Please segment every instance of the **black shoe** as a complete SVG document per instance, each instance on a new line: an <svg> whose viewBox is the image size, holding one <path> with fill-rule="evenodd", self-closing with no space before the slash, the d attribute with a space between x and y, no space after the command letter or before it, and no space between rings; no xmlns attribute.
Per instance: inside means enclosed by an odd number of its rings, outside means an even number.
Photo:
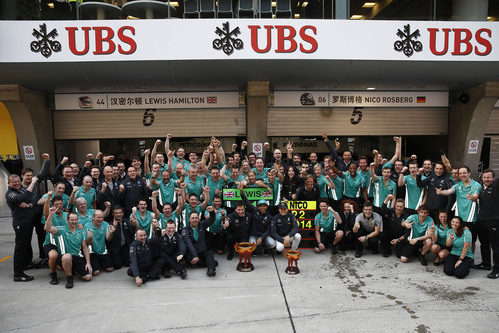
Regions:
<svg viewBox="0 0 499 333"><path fill-rule="evenodd" d="M31 263L27 265L22 269L25 270L29 270L34 268L33 265L33 263Z"/></svg>
<svg viewBox="0 0 499 333"><path fill-rule="evenodd" d="M73 288L73 276L67 276L67 282L65 286L68 289Z"/></svg>
<svg viewBox="0 0 499 333"><path fill-rule="evenodd" d="M163 277L167 278L171 278L170 270L165 270L162 275L163 275Z"/></svg>
<svg viewBox="0 0 499 333"><path fill-rule="evenodd" d="M476 264L472 267L475 269L485 270L489 270L489 271L491 270L491 266L483 263L483 262L479 264Z"/></svg>
<svg viewBox="0 0 499 333"><path fill-rule="evenodd" d="M372 254L376 255L377 253L378 255L378 250L372 250Z"/></svg>
<svg viewBox="0 0 499 333"><path fill-rule="evenodd" d="M420 254L419 259L419 260L421 263L421 265L426 266L428 265L426 264L428 264L426 259L425 256L425 255Z"/></svg>
<svg viewBox="0 0 499 333"><path fill-rule="evenodd" d="M187 273L185 269L183 269L180 271L180 275L181 279L184 279L184 281L187 277Z"/></svg>
<svg viewBox="0 0 499 333"><path fill-rule="evenodd" d="M219 264L217 260L214 260L215 266L216 267L218 267Z"/></svg>
<svg viewBox="0 0 499 333"><path fill-rule="evenodd" d="M439 260L438 262L434 261L433 264L435 266L440 266L441 262Z"/></svg>
<svg viewBox="0 0 499 333"><path fill-rule="evenodd" d="M44 258L42 259L41 260L42 268L47 268L49 267L48 262L48 258Z"/></svg>
<svg viewBox="0 0 499 333"><path fill-rule="evenodd" d="M331 253L333 254L337 254L338 252L336 248L336 245L333 244L331 248Z"/></svg>
<svg viewBox="0 0 499 333"><path fill-rule="evenodd" d="M491 279L495 279L499 278L499 269L495 269L491 271L487 276L487 277Z"/></svg>
<svg viewBox="0 0 499 333"><path fill-rule="evenodd" d="M356 258L360 258L362 254L362 252L356 252L355 255Z"/></svg>
<svg viewBox="0 0 499 333"><path fill-rule="evenodd" d="M215 269L211 269L210 271L210 268L207 272L207 274L209 277L213 277L217 274L216 273Z"/></svg>
<svg viewBox="0 0 499 333"><path fill-rule="evenodd" d="M160 276L158 275L153 275L155 276L151 275L147 275L146 279L149 281L150 280L156 280L160 279Z"/></svg>
<svg viewBox="0 0 499 333"><path fill-rule="evenodd" d="M43 259L38 260L40 261L34 262L31 264L31 267L35 269L39 269L43 267Z"/></svg>
<svg viewBox="0 0 499 333"><path fill-rule="evenodd" d="M58 276L57 278L57 273L55 272L51 273L50 274L50 281L49 279L50 284L55 285L59 283Z"/></svg>
<svg viewBox="0 0 499 333"><path fill-rule="evenodd" d="M23 272L22 274L18 275L14 275L13 280L15 282L28 282L33 280L35 278L32 276L30 276L26 274Z"/></svg>
<svg viewBox="0 0 499 333"><path fill-rule="evenodd" d="M268 256L270 253L268 249L264 249L263 254L264 256Z"/></svg>
<svg viewBox="0 0 499 333"><path fill-rule="evenodd" d="M392 253L388 251L387 252L383 252L383 256L384 258L388 258Z"/></svg>
<svg viewBox="0 0 499 333"><path fill-rule="evenodd" d="M227 260L232 260L234 256L234 252L229 252L227 256Z"/></svg>

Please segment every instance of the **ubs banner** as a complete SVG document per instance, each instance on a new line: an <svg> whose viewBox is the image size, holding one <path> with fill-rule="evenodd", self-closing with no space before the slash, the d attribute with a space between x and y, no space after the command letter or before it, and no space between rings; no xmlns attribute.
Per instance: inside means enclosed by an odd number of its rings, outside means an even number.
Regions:
<svg viewBox="0 0 499 333"><path fill-rule="evenodd" d="M464 61L499 61L498 43L499 39L499 24L492 22L404 21L334 20L302 20L212 19L206 20L155 20L51 21L0 21L0 45L4 46L0 55L0 62L76 62L107 61L181 60L259 59L314 59L337 60Z"/></svg>

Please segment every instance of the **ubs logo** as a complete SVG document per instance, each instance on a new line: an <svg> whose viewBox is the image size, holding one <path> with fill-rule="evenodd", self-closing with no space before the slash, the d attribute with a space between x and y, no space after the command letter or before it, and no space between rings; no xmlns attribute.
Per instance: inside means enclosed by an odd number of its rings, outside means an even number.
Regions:
<svg viewBox="0 0 499 333"><path fill-rule="evenodd" d="M396 35L401 39L394 43L394 49L399 52L402 52L408 57L412 56L414 52L422 52L423 46L421 42L415 40L420 37L420 32L418 28L412 33L411 33L409 24L406 25L404 25L404 31L397 29Z"/></svg>
<svg viewBox="0 0 499 333"><path fill-rule="evenodd" d="M230 30L229 22L227 22L222 24L222 28L218 27L216 28L215 32L220 38L213 39L213 47L216 51L222 49L225 54L229 56L234 52L234 49L239 50L243 49L244 45L243 41L236 37L241 34L239 26L232 30Z"/></svg>
<svg viewBox="0 0 499 333"><path fill-rule="evenodd" d="M30 42L30 48L32 52L36 53L40 52L46 59L51 56L53 52L61 52L61 46L60 42L55 40L58 35L57 30L53 29L47 33L47 28L45 23L38 26L41 28L38 30L34 29L32 34L37 40Z"/></svg>

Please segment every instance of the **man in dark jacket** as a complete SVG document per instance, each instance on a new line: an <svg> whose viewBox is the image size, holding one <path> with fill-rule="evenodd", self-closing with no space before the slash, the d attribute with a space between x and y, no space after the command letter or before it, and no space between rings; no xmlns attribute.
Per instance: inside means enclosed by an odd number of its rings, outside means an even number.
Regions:
<svg viewBox="0 0 499 333"><path fill-rule="evenodd" d="M30 244L33 227L31 219L32 215L30 209L33 208L33 204L31 204L32 192L38 181L38 177L33 177L30 185L26 188L22 187L20 176L13 174L8 177L8 189L6 195L6 201L11 211L15 236L14 263L14 282L25 282L33 280L33 276L26 275L23 268L30 263L32 254L31 243Z"/></svg>
<svg viewBox="0 0 499 333"><path fill-rule="evenodd" d="M59 182L64 182L65 186L65 195L71 196L74 186L81 186L81 181L74 175L73 168L69 165L65 164L68 162L68 157L63 157L60 164L58 164L54 170L52 181L54 185Z"/></svg>
<svg viewBox="0 0 499 333"><path fill-rule="evenodd" d="M96 190L96 203L98 209L105 210L105 203L106 201L111 203L111 212L115 206L119 206L119 185L117 181L113 179L113 168L110 166L105 166L103 170L104 178L100 185ZM105 219L108 221L111 219Z"/></svg>
<svg viewBox="0 0 499 333"><path fill-rule="evenodd" d="M149 195L146 183L142 178L137 176L137 170L133 167L128 167L128 178L119 185L119 197L124 209L125 216L129 216L132 212L132 208L136 205L139 199L148 197Z"/></svg>
<svg viewBox="0 0 499 333"><path fill-rule="evenodd" d="M162 268L164 277L169 278L171 277L170 273L170 269L174 270L183 279L187 279L187 272L182 267L179 262L183 259L186 251L185 243L179 233L175 232L176 225L174 220L170 220L166 222L166 227L162 232L158 224L156 224L159 234L158 238L160 246L160 256L165 260L165 264Z"/></svg>
<svg viewBox="0 0 499 333"><path fill-rule="evenodd" d="M226 239L226 243L228 248L228 253L227 260L232 260L235 252L234 246L236 242L249 242L250 231L252 227L253 215L245 211L245 207L243 202L236 202L235 207L235 211L227 216L226 221L224 227L227 231Z"/></svg>
<svg viewBox="0 0 499 333"><path fill-rule="evenodd" d="M276 241L276 250L280 252L284 251L285 247L290 247L295 250L297 249L301 240L301 235L298 233L299 229L295 216L289 212L286 202L282 202L279 206L279 213L273 219L271 225L271 234L272 238Z"/></svg>
<svg viewBox="0 0 499 333"><path fill-rule="evenodd" d="M108 242L109 255L112 261L114 269L118 269L123 266L128 267L130 266L130 259L129 255L130 245L133 242L136 226L131 224L128 218L124 218L123 207L115 206L112 212L113 219L111 223L114 226L115 230L112 240Z"/></svg>
<svg viewBox="0 0 499 333"><path fill-rule="evenodd" d="M164 264L164 260L159 256L159 245L156 239L147 239L147 232L143 229L138 229L136 233L136 239L130 246L130 268L128 269L127 274L135 278L135 283L139 286L150 280L156 280L160 278L159 276L161 268Z"/></svg>
<svg viewBox="0 0 499 333"><path fill-rule="evenodd" d="M185 261L193 265L201 265L207 267L207 275L211 277L216 276L216 267L219 263L214 259L212 251L207 249L206 236L207 229L215 220L215 214L211 205L206 208L210 215L209 219L201 221L198 213L194 211L190 213L189 220L189 225L183 228L181 234L182 238L185 243L187 249Z"/></svg>
<svg viewBox="0 0 499 333"><path fill-rule="evenodd" d="M438 220L438 214L441 209L445 209L447 204L447 200L446 196L442 196L436 193L436 189L440 189L444 190L448 189L452 186L449 184L450 180L448 176L444 171L444 166L442 162L435 163L434 172L428 174L428 177L424 177L423 172L425 172L424 168L419 169L417 177L417 187L423 187L427 189L427 195L426 204L430 210L430 215L433 220Z"/></svg>

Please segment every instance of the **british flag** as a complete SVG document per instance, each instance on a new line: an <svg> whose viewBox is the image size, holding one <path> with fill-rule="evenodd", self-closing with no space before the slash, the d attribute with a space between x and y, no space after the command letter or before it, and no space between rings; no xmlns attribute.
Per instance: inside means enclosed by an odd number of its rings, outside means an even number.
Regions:
<svg viewBox="0 0 499 333"><path fill-rule="evenodd" d="M235 197L235 193L232 191L227 191L224 194L226 199L227 198L233 198Z"/></svg>
<svg viewBox="0 0 499 333"><path fill-rule="evenodd" d="M216 104L217 102L217 97L215 96L209 96L211 97L207 97L207 103L210 104Z"/></svg>
<svg viewBox="0 0 499 333"><path fill-rule="evenodd" d="M265 198L272 198L272 192L269 190L265 190L267 191L262 192L262 197Z"/></svg>

